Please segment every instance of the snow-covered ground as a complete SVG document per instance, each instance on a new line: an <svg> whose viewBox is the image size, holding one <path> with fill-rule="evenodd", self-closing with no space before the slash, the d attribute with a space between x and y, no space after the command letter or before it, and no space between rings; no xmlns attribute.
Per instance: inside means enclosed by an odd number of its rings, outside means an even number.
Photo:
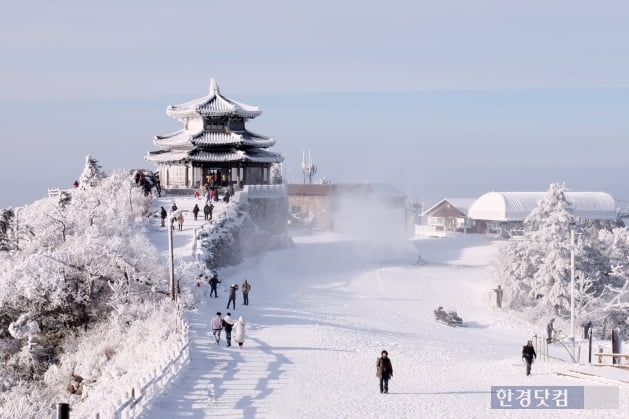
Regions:
<svg viewBox="0 0 629 419"><path fill-rule="evenodd" d="M575 366L565 361L567 354L559 344L551 347L551 354L560 360L534 362L532 376L526 378L520 348L535 334L543 334L545 318L532 325L516 313L491 307L490 291L495 285L487 266L501 242L474 235L434 239L416 239L403 244L357 241L330 233L294 236L295 246L254 257L239 266L218 270L223 285L218 298L205 298L197 310L185 313L190 325L190 361L178 377L145 410L140 418L212 417L247 418L405 418L566 417L626 417L629 406L629 373L605 367ZM620 410L490 410L490 386L525 386L619 386ZM243 317L248 326L244 348L226 347L224 338L218 346L212 340L208 322L217 311ZM196 223L187 212L183 231L174 233L176 258L191 261L192 231L203 224L203 214ZM394 370L388 394L380 395L375 374L376 359L384 348L388 351ZM241 284L245 277L251 284L250 305L243 307L240 291L235 310L226 310L227 296L225 290L231 283ZM438 305L457 310L468 327L454 328L434 322L433 311ZM608 377L575 378L556 374L576 369ZM157 225L151 234L154 242L166 251L166 233ZM192 210L195 199L174 197L180 209ZM173 198L166 197L156 202L169 210ZM219 217L224 204L218 204L214 216ZM426 264L415 265L418 253ZM193 285L194 277L180 279ZM209 295L208 285L199 293Z"/></svg>

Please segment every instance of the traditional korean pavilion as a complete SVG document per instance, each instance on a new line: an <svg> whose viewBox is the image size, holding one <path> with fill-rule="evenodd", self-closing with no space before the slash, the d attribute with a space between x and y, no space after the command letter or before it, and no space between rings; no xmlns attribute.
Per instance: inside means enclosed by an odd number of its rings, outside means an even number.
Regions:
<svg viewBox="0 0 629 419"><path fill-rule="evenodd" d="M216 82L212 77L208 95L182 104L168 107L166 113L184 124L183 129L168 135L155 137L153 141L161 150L149 152L145 159L158 164L161 186L166 189L187 189L198 188L211 181L213 185L223 187L240 187L243 185L270 184L270 167L285 160L281 154L266 150L275 144L275 139L253 133L247 130L245 126L247 120L255 118L262 113L259 107L247 105L222 96Z"/></svg>

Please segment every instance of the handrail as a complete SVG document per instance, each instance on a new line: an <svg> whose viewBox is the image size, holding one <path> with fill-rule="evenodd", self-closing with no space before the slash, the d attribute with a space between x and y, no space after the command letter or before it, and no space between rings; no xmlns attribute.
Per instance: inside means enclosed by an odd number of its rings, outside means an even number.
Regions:
<svg viewBox="0 0 629 419"><path fill-rule="evenodd" d="M576 359L575 359L573 354L572 354L568 348L563 342L564 341L558 340L560 339L555 338L555 342L559 342L564 348L569 355L573 362L573 363L577 363Z"/></svg>
<svg viewBox="0 0 629 419"><path fill-rule="evenodd" d="M115 419L121 419L124 417L132 417L136 409L145 405L155 395L159 393L155 389L160 386L164 386L170 379L178 373L189 358L189 325L185 320L181 319L183 325L182 332L182 338L179 344L169 360L162 368L160 372L154 371L152 375L147 378L143 378L144 382L136 384L126 396L126 399L121 400L117 400L116 405L112 406L113 412L110 410L107 415L102 417L112 417ZM98 413L96 417L100 417Z"/></svg>

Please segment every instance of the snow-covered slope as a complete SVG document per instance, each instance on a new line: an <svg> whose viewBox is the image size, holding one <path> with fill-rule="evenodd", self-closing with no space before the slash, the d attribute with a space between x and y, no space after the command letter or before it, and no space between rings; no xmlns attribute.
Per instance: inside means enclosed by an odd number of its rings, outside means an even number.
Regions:
<svg viewBox="0 0 629 419"><path fill-rule="evenodd" d="M544 318L536 326L523 320L516 314L494 308L489 303L490 291L495 285L486 266L500 243L476 235L417 240L399 244L354 241L350 238L325 233L294 237L295 246L249 259L243 265L218 271L224 287L248 279L252 286L249 306L242 306L240 292L235 310L226 310L227 296L223 288L217 298L206 297L196 312L187 312L191 327L191 362L173 383L145 409L141 418L212 417L243 418L449 418L529 417L530 411L490 410L490 387L500 385L612 385L620 387L620 410L535 411L535 417L625 417L629 405L628 386L619 382L594 378L588 380L559 376L557 372L575 368L564 361L536 361L531 378L526 376L520 355L522 345L535 334L543 333ZM247 336L243 349L216 344L210 340L209 320L217 311L243 317L247 323ZM394 368L389 395L380 395L375 370L376 358L384 348L388 351ZM466 328L453 328L434 322L433 311L438 305L457 310L467 324ZM559 358L567 358L561 347L552 347L552 353ZM176 232L183 247L187 243L184 232ZM418 253L426 263L414 266ZM193 207L189 202L177 200L178 206ZM178 254L184 259L189 252L180 250ZM194 277L181 279L192 283Z"/></svg>

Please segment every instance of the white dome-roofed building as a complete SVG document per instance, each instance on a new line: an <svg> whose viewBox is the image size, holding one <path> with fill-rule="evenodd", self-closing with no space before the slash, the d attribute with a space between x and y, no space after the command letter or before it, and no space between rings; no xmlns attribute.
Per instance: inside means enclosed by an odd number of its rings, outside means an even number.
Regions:
<svg viewBox="0 0 629 419"><path fill-rule="evenodd" d="M520 229L522 223L547 192L489 192L477 199L469 208L468 217L474 220L481 231L504 236L511 235L510 231ZM572 206L572 213L576 216L588 220L617 220L618 214L615 200L610 194L603 192L564 192L565 198ZM483 221L486 227L483 229Z"/></svg>
<svg viewBox="0 0 629 419"><path fill-rule="evenodd" d="M153 142L161 150L149 152L145 159L158 165L161 185L164 189L181 189L198 188L210 180L218 186L226 186L250 184L269 184L271 164L284 162L281 154L268 151L275 143L275 139L247 131L245 124L247 120L259 116L262 112L259 107L244 104L222 96L216 82L212 77L208 95L179 105L170 106L166 109L168 115L181 121L184 125L183 129L167 135L155 137Z"/></svg>

